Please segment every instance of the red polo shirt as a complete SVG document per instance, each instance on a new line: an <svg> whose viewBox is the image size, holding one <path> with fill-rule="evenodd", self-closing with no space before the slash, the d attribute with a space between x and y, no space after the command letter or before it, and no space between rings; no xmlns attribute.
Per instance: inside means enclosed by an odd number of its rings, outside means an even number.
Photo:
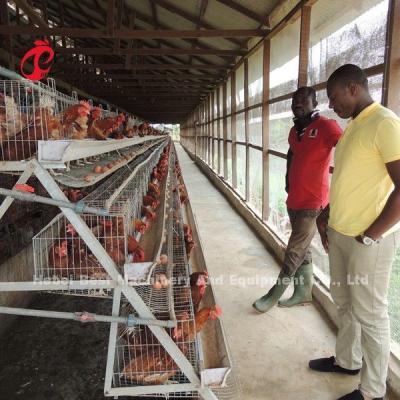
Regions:
<svg viewBox="0 0 400 400"><path fill-rule="evenodd" d="M336 121L319 116L306 129L300 141L298 138L296 128L292 127L289 134L289 142L290 148L293 154L289 171L289 191L287 201L288 208L295 209L318 209L326 206L329 202L329 168L332 150L340 138L342 131Z"/></svg>

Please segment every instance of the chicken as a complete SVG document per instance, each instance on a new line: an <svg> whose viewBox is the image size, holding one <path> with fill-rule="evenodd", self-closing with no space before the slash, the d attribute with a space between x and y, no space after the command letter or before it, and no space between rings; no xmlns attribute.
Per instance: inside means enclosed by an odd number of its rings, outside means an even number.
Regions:
<svg viewBox="0 0 400 400"><path fill-rule="evenodd" d="M183 228L185 244L186 251L187 257L190 257L191 252L194 247L195 247L195 243L192 237L192 233L191 229L187 224L183 224Z"/></svg>
<svg viewBox="0 0 400 400"><path fill-rule="evenodd" d="M93 254L88 254L87 249L82 246L74 246L72 253L73 263L72 268L74 275L76 279L86 279L90 278L101 279L107 279L108 275L97 259Z"/></svg>
<svg viewBox="0 0 400 400"><path fill-rule="evenodd" d="M145 259L145 254L143 248L142 248L134 237L130 235L129 234L127 238L128 246L128 253L133 254L134 258L133 261L136 262L143 262Z"/></svg>
<svg viewBox="0 0 400 400"><path fill-rule="evenodd" d="M180 370L170 355L169 355L164 348L158 346L151 348L138 357L134 358L128 365L126 365L122 372L123 376L132 381L141 384L161 385L165 383L174 375L180 371ZM188 347L182 344L180 346L181 351L186 355L188 351Z"/></svg>
<svg viewBox="0 0 400 400"><path fill-rule="evenodd" d="M81 191L81 189L64 189L63 192L65 194L69 201L73 202L77 202L84 198L87 194L86 193Z"/></svg>
<svg viewBox="0 0 400 400"><path fill-rule="evenodd" d="M186 240L191 240L192 238L192 231L188 224L183 224L183 229L185 240L188 239Z"/></svg>
<svg viewBox="0 0 400 400"><path fill-rule="evenodd" d="M67 266L60 271L56 271L56 274L65 277L73 276L76 279L96 278L97 279L107 279L108 275L94 255L90 251L82 239L80 238L72 224L66 224L60 231L60 236L64 236L66 238L62 242L62 249L61 253L63 254L62 262ZM95 227L91 229L95 236L97 237L98 227ZM49 261L50 259L50 253L49 255Z"/></svg>
<svg viewBox="0 0 400 400"><path fill-rule="evenodd" d="M103 268L97 259L77 233L71 224L67 224L65 228L63 227L60 232L60 236L64 235L68 242L68 251L73 257L73 267L78 276L82 275L91 277L95 276L99 279L105 279L107 276ZM117 266L121 266L125 261L125 243L124 236L117 236L116 230L118 229L118 216L113 220L103 220L100 222L96 219L91 218L86 221L94 236L98 239Z"/></svg>
<svg viewBox="0 0 400 400"><path fill-rule="evenodd" d="M134 222L134 227L136 231L142 233L140 234L144 234L147 230L149 226L148 223L145 222L141 220L137 219L135 219Z"/></svg>
<svg viewBox="0 0 400 400"><path fill-rule="evenodd" d="M147 218L148 221L152 221L155 219L156 215L156 214L153 209L149 206L146 207L144 206L141 207L142 215Z"/></svg>
<svg viewBox="0 0 400 400"><path fill-rule="evenodd" d="M196 337L196 334L202 330L209 319L214 320L221 316L222 312L221 308L217 304L213 307L205 307L198 311L195 315L195 322L191 321L186 321L178 322L177 326L174 329L173 338L174 340L183 342L194 341Z"/></svg>
<svg viewBox="0 0 400 400"><path fill-rule="evenodd" d="M145 206L149 206L154 210L157 208L160 202L155 198L154 197L149 195L145 195L143 198L143 205Z"/></svg>
<svg viewBox="0 0 400 400"><path fill-rule="evenodd" d="M136 136L137 136L137 126L134 125L135 121L134 118L128 117L125 124L125 136L129 137L127 138L132 138Z"/></svg>
<svg viewBox="0 0 400 400"><path fill-rule="evenodd" d="M148 353L149 349L153 348L155 346L159 347L160 343L156 336L152 332L148 326L137 326L133 328L126 327L120 329L120 335L126 342L129 347L130 352L132 352L137 357L141 355L144 352ZM177 321L188 321L190 318L188 311L180 311L176 316ZM169 313L155 313L155 318L159 320L169 320L170 317ZM166 328L165 330L167 334L172 337L175 331L171 328ZM133 313L134 311L131 306L128 306L127 313Z"/></svg>
<svg viewBox="0 0 400 400"><path fill-rule="evenodd" d="M104 240L104 244L103 245L105 249L111 258L115 263L118 267L123 265L125 261L124 248L124 241L120 239L114 238L108 238Z"/></svg>
<svg viewBox="0 0 400 400"><path fill-rule="evenodd" d="M103 236L106 237L116 237L121 238L125 236L124 219L120 216L115 216L117 217L112 217L112 219L106 219L101 221L101 225L103 226Z"/></svg>
<svg viewBox="0 0 400 400"><path fill-rule="evenodd" d="M59 119L51 114L51 110L46 108L36 110L34 117L34 124L25 128L20 132L14 136L12 141L6 142L3 146L3 156L5 161L16 161L28 158L35 154L37 150L37 141L39 140L58 139L60 136L61 124Z"/></svg>
<svg viewBox="0 0 400 400"><path fill-rule="evenodd" d="M160 182L162 178L162 177L157 167L154 167L152 171L152 176L151 174L152 179L155 179Z"/></svg>
<svg viewBox="0 0 400 400"><path fill-rule="evenodd" d="M123 139L125 138L124 131L124 127L125 115L121 113L121 114L118 115L115 120L115 127L114 131L111 135L112 138L117 139Z"/></svg>
<svg viewBox="0 0 400 400"><path fill-rule="evenodd" d="M155 183L154 182L150 182L148 185L148 190L147 194L157 199L160 195L160 190L159 186Z"/></svg>
<svg viewBox="0 0 400 400"><path fill-rule="evenodd" d="M102 115L103 111L104 110L100 107L93 107L90 112L88 123L88 132L96 120L100 119Z"/></svg>
<svg viewBox="0 0 400 400"><path fill-rule="evenodd" d="M14 97L7 96L0 92L0 143L15 136L19 132L28 124L28 116L20 111L18 107L13 98Z"/></svg>
<svg viewBox="0 0 400 400"><path fill-rule="evenodd" d="M105 249L117 266L123 265L125 261L125 239L124 226L122 217L115 217L111 220L106 220L102 221L103 231L103 239L101 240Z"/></svg>
<svg viewBox="0 0 400 400"><path fill-rule="evenodd" d="M189 258L192 250L195 246L195 242L192 240L187 242L186 242L185 246L186 252L187 257Z"/></svg>
<svg viewBox="0 0 400 400"><path fill-rule="evenodd" d="M144 123L143 123L138 126L138 135L141 137L145 136L147 133L147 131Z"/></svg>
<svg viewBox="0 0 400 400"><path fill-rule="evenodd" d="M85 139L88 135L88 124L89 116L91 108L90 104L86 101L80 101L79 104L72 105L63 111L61 120L63 128L64 133L68 138L75 139Z"/></svg>
<svg viewBox="0 0 400 400"><path fill-rule="evenodd" d="M67 240L62 241L58 240L55 244L53 244L49 251L48 256L48 266L50 270L49 275L52 268L54 271L55 276L68 277L69 263L70 260L68 256Z"/></svg>
<svg viewBox="0 0 400 400"><path fill-rule="evenodd" d="M200 303L205 294L208 281L208 272L195 272L190 275L191 296L192 298L194 312L197 313L198 309L199 309Z"/></svg>
<svg viewBox="0 0 400 400"><path fill-rule="evenodd" d="M100 119L94 120L92 125L89 128L88 133L89 137L99 140L105 140L115 131L119 128L123 121L123 116L119 115L115 117L108 117L104 119Z"/></svg>
<svg viewBox="0 0 400 400"><path fill-rule="evenodd" d="M186 203L188 199L188 195L185 186L183 184L179 184L181 185L178 185L179 196L181 204L182 204Z"/></svg>

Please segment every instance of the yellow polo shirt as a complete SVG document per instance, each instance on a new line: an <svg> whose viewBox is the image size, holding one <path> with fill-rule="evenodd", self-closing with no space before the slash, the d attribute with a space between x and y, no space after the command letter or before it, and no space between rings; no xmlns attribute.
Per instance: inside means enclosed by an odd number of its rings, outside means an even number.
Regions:
<svg viewBox="0 0 400 400"><path fill-rule="evenodd" d="M384 164L400 159L400 118L390 110L375 102L366 108L354 119L349 122L342 137L336 147L335 156L335 166L330 189L330 209L329 226L340 233L350 236L356 236L362 233L375 221L382 211L394 186ZM400 228L399 224L387 231L384 236Z"/></svg>

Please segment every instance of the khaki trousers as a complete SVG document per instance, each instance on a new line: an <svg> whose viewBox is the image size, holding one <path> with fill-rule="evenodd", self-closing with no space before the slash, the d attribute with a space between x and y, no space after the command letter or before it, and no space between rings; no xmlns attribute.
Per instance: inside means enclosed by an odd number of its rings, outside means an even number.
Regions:
<svg viewBox="0 0 400 400"><path fill-rule="evenodd" d="M299 267L303 264L312 264L312 254L310 248L311 242L315 235L317 229L316 220L322 209L302 209L296 210L288 208L288 214L290 219L292 230L288 243L285 254L283 266L283 271L289 276L293 276Z"/></svg>
<svg viewBox="0 0 400 400"><path fill-rule="evenodd" d="M395 255L399 236L397 232L386 237L377 244L366 246L358 242L352 237L343 235L328 227L330 275L331 275L331 293L334 301L338 308L339 328L336 345L336 363L342 367L349 369L361 369L361 381L360 390L367 396L373 398L385 396L387 374L390 352L390 324L388 312L388 291L391 268Z"/></svg>

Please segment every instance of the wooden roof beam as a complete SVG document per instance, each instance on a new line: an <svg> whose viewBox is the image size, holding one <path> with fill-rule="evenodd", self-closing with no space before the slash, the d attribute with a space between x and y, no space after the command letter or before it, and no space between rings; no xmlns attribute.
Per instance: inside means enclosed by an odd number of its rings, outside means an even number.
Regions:
<svg viewBox="0 0 400 400"><path fill-rule="evenodd" d="M181 88L185 91L185 88L198 88L210 90L215 86L211 84L200 83L176 82L147 82L143 81L139 82L123 82L119 81L105 82L86 80L87 84L99 85L100 82L103 87L113 87L117 84L119 88L130 87L130 88L134 87L138 87L159 88Z"/></svg>
<svg viewBox="0 0 400 400"><path fill-rule="evenodd" d="M186 80L193 81L209 81L222 80L223 78L218 74L197 75L193 74L164 74L160 75L146 74L136 74L134 75L130 74L108 73L105 75L99 75L93 74L93 78L96 80L104 79L105 78L134 80L137 79L142 79L154 81L165 81L169 80L186 81ZM62 79L62 77L67 78L85 79L88 77L82 78L76 74L66 73L61 73L56 76Z"/></svg>
<svg viewBox="0 0 400 400"><path fill-rule="evenodd" d="M176 64L137 64L129 66L128 70L182 70L199 69L206 70L210 69L221 70L225 70L233 67L231 64L219 65L198 65ZM93 64L63 64L63 69L67 70L70 69L93 69L98 68L104 70L121 70L125 69L125 64L111 64L95 63Z"/></svg>
<svg viewBox="0 0 400 400"><path fill-rule="evenodd" d="M142 55L192 55L190 54L199 55L218 55L237 56L245 54L243 50L218 50L194 49L180 49L158 48L153 49L151 48L142 48L120 49L115 54L115 50L111 48L100 48L102 47L86 48L81 47L69 48L57 47L53 50L58 54L71 54L94 55L125 55L129 54ZM21 54L25 53L27 49L23 48L17 48L16 52Z"/></svg>
<svg viewBox="0 0 400 400"><path fill-rule="evenodd" d="M213 37L262 37L269 33L269 30L257 29L211 29L189 30L131 30L126 28L119 30L115 30L114 34L105 31L101 29L69 28L57 27L53 28L45 27L19 26L15 26L7 27L7 25L0 25L0 34L7 35L42 35L51 36L49 35L89 38L103 38L112 39L116 38L125 39L151 39L174 38L190 38Z"/></svg>

